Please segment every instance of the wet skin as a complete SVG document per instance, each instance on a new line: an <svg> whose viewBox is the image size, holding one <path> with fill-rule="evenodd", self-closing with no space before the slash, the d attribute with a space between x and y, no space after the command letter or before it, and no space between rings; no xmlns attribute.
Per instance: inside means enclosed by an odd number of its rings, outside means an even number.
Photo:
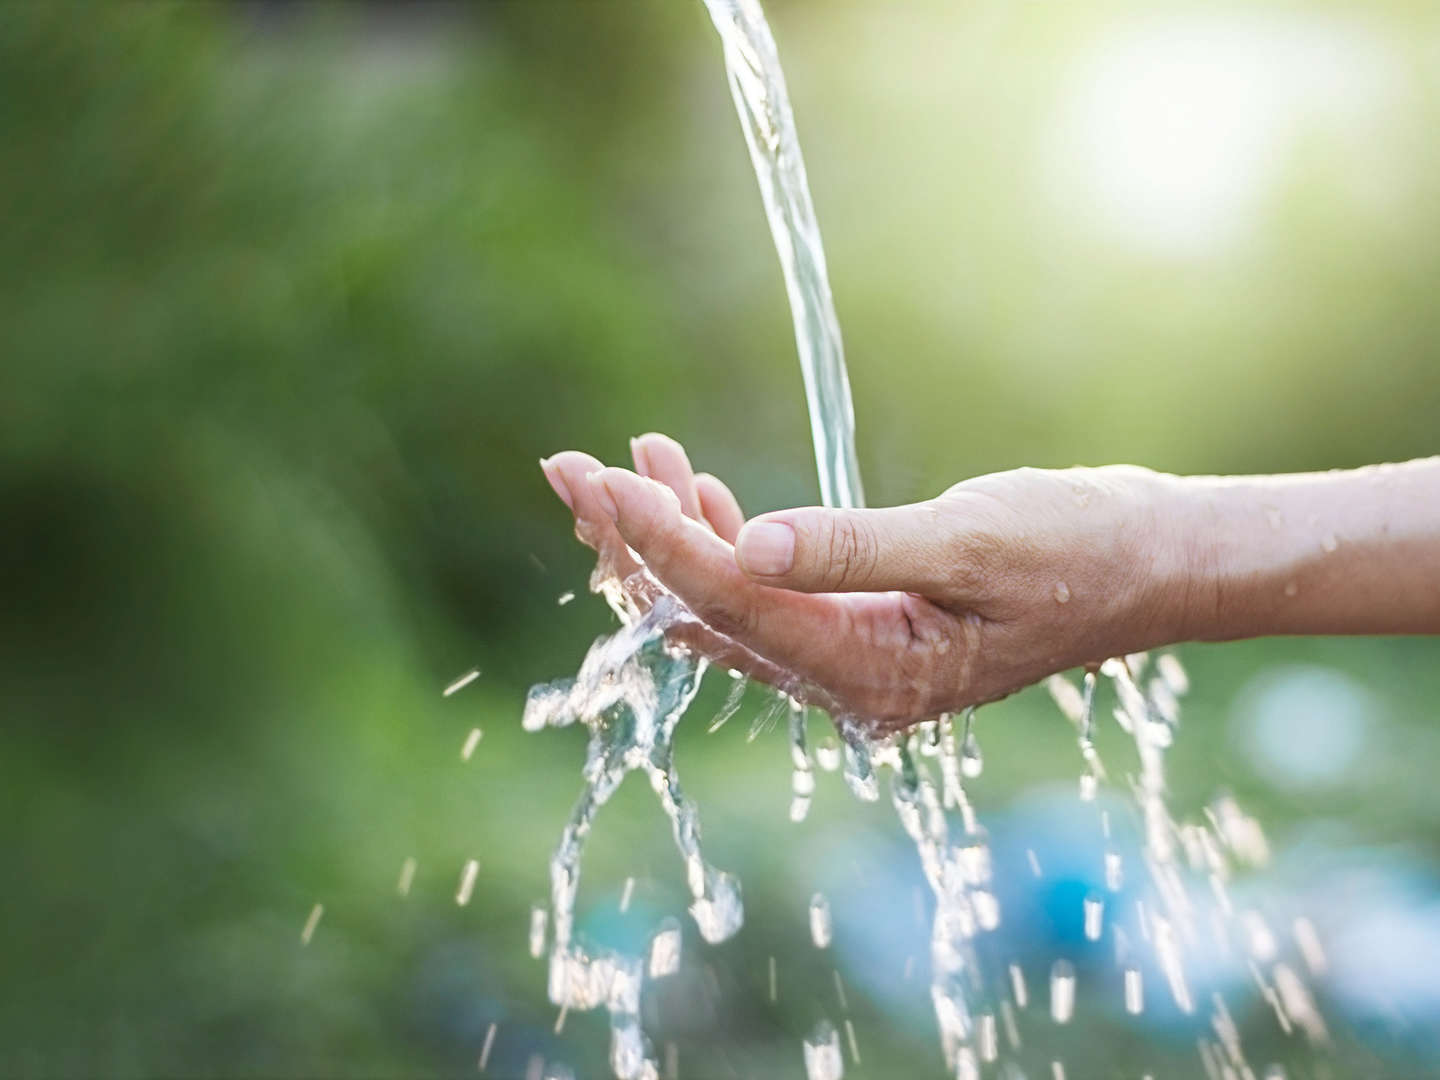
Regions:
<svg viewBox="0 0 1440 1080"><path fill-rule="evenodd" d="M653 432L632 440L633 473L571 450L541 462L549 483L575 515L577 537L598 552L602 575L621 581L635 606L644 609L650 597L637 553L651 576L681 599L700 621L676 627L672 635L712 659L882 730L999 698L1057 671L1176 642L1299 633L1440 633L1440 458L1339 473L1269 477L1178 477L1129 466L1056 470L1021 469L968 480L925 502L874 510L790 509L746 519L733 493L717 477L695 473L681 444Z"/></svg>

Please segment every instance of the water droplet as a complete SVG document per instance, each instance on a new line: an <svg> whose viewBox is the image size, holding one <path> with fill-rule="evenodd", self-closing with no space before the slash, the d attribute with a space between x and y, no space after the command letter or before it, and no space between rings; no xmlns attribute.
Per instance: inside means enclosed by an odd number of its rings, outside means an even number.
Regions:
<svg viewBox="0 0 1440 1080"><path fill-rule="evenodd" d="M1104 899L1099 893L1092 892L1083 900L1084 932L1086 938L1091 941L1098 941L1103 931Z"/></svg>
<svg viewBox="0 0 1440 1080"><path fill-rule="evenodd" d="M548 919L548 909L542 904L535 904L531 906L529 929L529 953L534 958L539 958L544 951L546 939Z"/></svg>
<svg viewBox="0 0 1440 1080"><path fill-rule="evenodd" d="M1338 538L1333 534L1328 534L1321 540L1321 546L1326 553L1334 553L1338 548Z"/></svg>
<svg viewBox="0 0 1440 1080"><path fill-rule="evenodd" d="M961 749L960 764L963 775L972 779L978 777L982 774L984 765L983 756L980 746L974 732L970 731L966 735Z"/></svg>
<svg viewBox="0 0 1440 1080"><path fill-rule="evenodd" d="M834 736L826 736L817 746L815 752L815 758L818 765L827 772L834 772L839 768L841 760L841 752L839 743Z"/></svg>
<svg viewBox="0 0 1440 1080"><path fill-rule="evenodd" d="M1302 916L1295 919L1293 926L1293 932L1298 949L1311 973L1318 976L1325 974L1328 966L1325 954L1315 927L1309 919Z"/></svg>
<svg viewBox="0 0 1440 1080"><path fill-rule="evenodd" d="M807 1080L841 1080L844 1071L838 1035L833 1025L827 1020L820 1020L804 1042L804 1058Z"/></svg>
<svg viewBox="0 0 1440 1080"><path fill-rule="evenodd" d="M479 1058L477 1068L479 1072L485 1072L497 1031L497 1024L493 1021L488 1027Z"/></svg>
<svg viewBox="0 0 1440 1080"><path fill-rule="evenodd" d="M662 978L673 974L679 970L680 966L682 946L682 931L678 920L668 917L662 921L650 942L647 965L648 974L652 978Z"/></svg>
<svg viewBox="0 0 1440 1080"><path fill-rule="evenodd" d="M478 873L478 860L472 859L465 862L456 895L456 903L461 906L467 905L470 901Z"/></svg>
<svg viewBox="0 0 1440 1080"><path fill-rule="evenodd" d="M324 905L317 902L312 908L301 932L300 939L302 946L308 946L324 912Z"/></svg>
<svg viewBox="0 0 1440 1080"><path fill-rule="evenodd" d="M1139 1015L1143 1010L1143 989L1142 974L1137 968L1127 967L1124 972L1124 996L1126 1012L1132 1015Z"/></svg>
<svg viewBox="0 0 1440 1080"><path fill-rule="evenodd" d="M1063 604L1068 603L1071 597L1071 592L1069 587L1063 580L1055 584L1053 591L1054 597L1057 603Z"/></svg>
<svg viewBox="0 0 1440 1080"><path fill-rule="evenodd" d="M573 590L564 592L557 598L557 606L564 606L575 600L575 593Z"/></svg>
<svg viewBox="0 0 1440 1080"><path fill-rule="evenodd" d="M1119 852L1112 850L1106 850L1104 857L1104 873L1107 888L1113 892L1118 892L1123 886L1123 860Z"/></svg>
<svg viewBox="0 0 1440 1080"><path fill-rule="evenodd" d="M1291 581L1284 586L1284 596L1294 598L1298 593L1298 583Z"/></svg>
<svg viewBox="0 0 1440 1080"><path fill-rule="evenodd" d="M627 876L624 883L619 903L619 910L622 914L628 911L632 898L635 884L635 880L633 876Z"/></svg>
<svg viewBox="0 0 1440 1080"><path fill-rule="evenodd" d="M816 948L824 949L830 945L832 938L832 924L830 907L827 899L822 893L816 892L812 897L809 906L809 919L812 941Z"/></svg>
<svg viewBox="0 0 1440 1080"><path fill-rule="evenodd" d="M852 1060L857 1066L861 1064L861 1059L854 1027L851 1018L844 1018L844 1026Z"/></svg>
<svg viewBox="0 0 1440 1080"><path fill-rule="evenodd" d="M461 753L462 761L469 761L483 736L483 731L477 727L471 730L462 747Z"/></svg>
<svg viewBox="0 0 1440 1080"><path fill-rule="evenodd" d="M813 773L808 767L804 769L797 769L792 772L792 792L797 796L810 797L815 789L815 781Z"/></svg>
<svg viewBox="0 0 1440 1080"><path fill-rule="evenodd" d="M1051 970L1050 981L1050 1009L1052 1017L1057 1024L1064 1024L1069 1022L1073 1015L1075 999L1076 979L1075 969L1069 961L1062 959L1056 961Z"/></svg>
<svg viewBox="0 0 1440 1080"><path fill-rule="evenodd" d="M1023 971L1018 964L1010 964L1008 969L1014 1001L1017 1008L1023 1009L1027 1007L1028 1001L1028 989Z"/></svg>
<svg viewBox="0 0 1440 1080"><path fill-rule="evenodd" d="M980 1059L987 1063L994 1062L998 1056L998 1035L995 1017L991 1012L980 1015L977 1033L977 1043Z"/></svg>
<svg viewBox="0 0 1440 1080"><path fill-rule="evenodd" d="M480 670L476 668L461 676L450 683L444 690L442 696L448 697L467 686L478 678L481 674Z"/></svg>
<svg viewBox="0 0 1440 1080"><path fill-rule="evenodd" d="M403 861L397 884L397 893L402 896L408 896L411 888L418 865L416 860L412 857L408 857Z"/></svg>

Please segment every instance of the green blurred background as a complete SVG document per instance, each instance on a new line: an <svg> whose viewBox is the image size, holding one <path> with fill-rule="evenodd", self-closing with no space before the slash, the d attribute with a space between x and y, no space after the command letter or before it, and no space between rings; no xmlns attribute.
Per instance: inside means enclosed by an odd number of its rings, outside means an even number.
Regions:
<svg viewBox="0 0 1440 1080"><path fill-rule="evenodd" d="M574 671L590 639L613 626L535 459L571 445L618 462L631 434L664 429L756 511L817 498L784 292L706 15L696 0L556 1L462 6L222 4L0 7L0 541L6 581L0 626L5 811L0 1066L3 1075L426 1075L472 1073L489 1024L498 1024L489 1073L522 1076L537 1058L604 1076L604 1016L556 1018L524 942L528 905L547 894L546 861L579 784L580 733L520 733L526 687ZM1440 393L1440 12L1426 2L1226 3L773 0L770 12L789 78L847 340L867 493L877 505L927 496L968 475L1015 466L1130 461L1185 472L1317 470L1435 453ZM1309 1075L1414 1075L1439 1062L1440 846L1439 645L1423 640L1296 640L1182 648L1195 685L1174 763L1174 802L1188 814L1225 788L1265 822L1278 864L1257 888L1277 910L1308 910L1336 946L1325 997L1339 1049L1317 1065L1293 1040L1261 1044ZM900 979L906 955L925 954L911 904L919 876L885 808L861 808L825 776L809 822L791 827L783 736L744 739L757 691L738 720L711 737L696 719L680 735L680 768L701 804L710 858L743 877L750 914L737 941L707 950L688 926L685 970L646 1004L650 1030L687 1076L800 1076L800 1035L836 1002L804 928L809 893L827 889L863 1060L850 1076L941 1075L924 975ZM1073 734L1033 690L980 714L987 767L973 794L1003 863L1081 819ZM651 794L634 781L605 812L586 865L581 923L621 943L685 904L683 877ZM1058 1049L1076 1075L1198 1074L1192 1027L1154 1013L1133 1021L1082 980L1080 1014ZM1059 894L1030 898L1037 973L1068 940ZM465 859L482 867L471 905L453 902ZM614 912L625 876L639 879L628 919ZM440 689L476 665L482 677L450 699ZM782 973L778 1004L764 997L768 956ZM307 948L299 934L315 902L326 910ZM395 888L405 858L419 862L409 896ZM485 735L470 763L458 751L474 725Z"/></svg>

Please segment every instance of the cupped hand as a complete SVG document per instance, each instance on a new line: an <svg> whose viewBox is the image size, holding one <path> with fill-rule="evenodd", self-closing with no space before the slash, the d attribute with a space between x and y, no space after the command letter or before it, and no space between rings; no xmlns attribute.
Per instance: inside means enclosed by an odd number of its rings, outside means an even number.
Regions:
<svg viewBox="0 0 1440 1080"><path fill-rule="evenodd" d="M680 632L691 648L835 712L885 730L1000 697L1057 671L1175 640L1180 631L1171 613L1182 609L1184 545L1168 526L1165 513L1171 478L1136 468L1017 470L961 482L932 500L886 509L838 510L810 507L766 513L747 522L733 493L716 477L694 473L681 445L663 435L650 434L631 441L636 471L605 467L591 456L568 450L541 463L547 479L575 515L577 536L599 553L601 578L631 583L631 603L648 604L640 562L705 625Z"/></svg>

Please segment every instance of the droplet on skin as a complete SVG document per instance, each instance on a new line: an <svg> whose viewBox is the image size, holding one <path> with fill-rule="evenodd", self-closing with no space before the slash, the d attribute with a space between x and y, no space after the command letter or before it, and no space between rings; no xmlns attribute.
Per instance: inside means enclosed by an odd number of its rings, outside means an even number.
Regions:
<svg viewBox="0 0 1440 1080"><path fill-rule="evenodd" d="M1292 580L1284 586L1284 596L1293 598L1298 592L1298 584Z"/></svg>
<svg viewBox="0 0 1440 1080"><path fill-rule="evenodd" d="M1065 582L1061 581L1054 586L1053 594L1057 603L1064 604L1069 602L1071 595L1068 585Z"/></svg>
<svg viewBox="0 0 1440 1080"><path fill-rule="evenodd" d="M1326 553L1334 553L1338 548L1338 538L1333 534L1328 534L1321 540L1321 546Z"/></svg>

